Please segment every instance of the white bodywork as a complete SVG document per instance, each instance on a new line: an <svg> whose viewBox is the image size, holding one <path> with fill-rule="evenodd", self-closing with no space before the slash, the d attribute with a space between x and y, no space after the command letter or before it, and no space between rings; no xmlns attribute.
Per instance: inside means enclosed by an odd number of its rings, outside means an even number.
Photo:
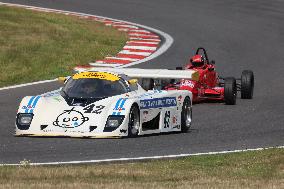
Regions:
<svg viewBox="0 0 284 189"><path fill-rule="evenodd" d="M92 137L96 138L105 137L119 137L128 136L128 131L129 115L131 107L135 104L139 107L140 115L140 123L138 135L164 132L181 131L181 114L184 98L188 97L192 100L192 94L188 91L175 90L171 91L159 90L152 90L146 91L138 85L138 89L127 93L99 100L84 107L75 105L69 106L60 93L60 89L37 96L26 96L21 102L18 110L18 114L25 113L33 113L33 118L29 128L20 128L16 123L16 135L41 136L59 136L82 137ZM119 127L113 131L109 132L104 129L108 118L111 115L125 115L123 121ZM159 124L155 127L151 128L151 121L155 118L159 120ZM76 121L72 121L74 117Z"/></svg>

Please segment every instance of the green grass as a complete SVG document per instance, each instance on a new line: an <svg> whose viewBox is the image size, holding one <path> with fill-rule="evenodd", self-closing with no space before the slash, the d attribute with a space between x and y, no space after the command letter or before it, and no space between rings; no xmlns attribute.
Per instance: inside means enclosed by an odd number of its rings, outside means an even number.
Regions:
<svg viewBox="0 0 284 189"><path fill-rule="evenodd" d="M89 62L104 58L105 56L114 55L123 47L127 39L126 33L121 32L97 22L78 18L74 16L68 16L51 13L43 13L17 8L12 8L0 5L0 87L16 84L55 78L59 76L63 76L70 75L73 67L77 65L83 65Z"/></svg>
<svg viewBox="0 0 284 189"><path fill-rule="evenodd" d="M0 188L79 188L77 189L86 188L153 188L157 189L162 188L284 188L284 149L267 149L269 150L218 155L211 155L195 156L173 160L158 160L140 163L110 164L77 165L53 166L22 166L14 167L8 166L4 167L0 167Z"/></svg>

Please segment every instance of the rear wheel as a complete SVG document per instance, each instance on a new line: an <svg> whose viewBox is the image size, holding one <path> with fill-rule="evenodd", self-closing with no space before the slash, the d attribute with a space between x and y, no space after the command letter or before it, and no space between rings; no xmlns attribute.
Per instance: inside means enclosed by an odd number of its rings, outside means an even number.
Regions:
<svg viewBox="0 0 284 189"><path fill-rule="evenodd" d="M244 99L251 99L253 98L254 82L254 75L252 71L250 70L245 70L242 72L241 79L241 98Z"/></svg>
<svg viewBox="0 0 284 189"><path fill-rule="evenodd" d="M189 97L186 97L183 103L181 115L181 131L185 133L188 132L189 128L191 127L192 119L192 108L191 101Z"/></svg>
<svg viewBox="0 0 284 189"><path fill-rule="evenodd" d="M237 90L236 79L232 77L228 77L230 78L225 78L224 91L224 96L225 104L230 105L234 105L236 104Z"/></svg>
<svg viewBox="0 0 284 189"><path fill-rule="evenodd" d="M137 105L133 105L130 110L129 116L128 131L128 137L136 137L138 135L140 124L140 118L139 109Z"/></svg>

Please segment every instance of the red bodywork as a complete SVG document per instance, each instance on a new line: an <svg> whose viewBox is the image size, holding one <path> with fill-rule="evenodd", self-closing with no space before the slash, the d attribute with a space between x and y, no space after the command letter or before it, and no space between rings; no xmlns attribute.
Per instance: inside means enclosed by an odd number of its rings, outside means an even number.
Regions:
<svg viewBox="0 0 284 189"><path fill-rule="evenodd" d="M165 88L167 90L188 90L192 92L193 96L193 102L198 102L206 100L223 101L224 99L224 88L222 84L220 83L218 75L216 71L215 70L214 62L211 63L210 64L206 54L206 58L203 65L198 67L199 66L193 66L191 58L184 68L186 70L193 70L198 72L199 74L199 81L184 79L176 83L167 85ZM198 55L198 50L197 53Z"/></svg>

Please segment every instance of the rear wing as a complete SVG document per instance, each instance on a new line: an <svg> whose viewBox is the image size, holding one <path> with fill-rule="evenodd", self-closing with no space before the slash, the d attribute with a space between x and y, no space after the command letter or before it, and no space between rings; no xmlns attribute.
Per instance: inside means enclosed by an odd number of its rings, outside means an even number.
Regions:
<svg viewBox="0 0 284 189"><path fill-rule="evenodd" d="M135 78L142 78L161 79L189 79L197 81L199 80L199 74L197 71L191 70L178 70L158 69L150 69L130 68L119 68L99 67L95 67L91 68L77 68L73 71L80 72L90 72L95 71L102 72L106 72L118 74L124 74L130 77Z"/></svg>

